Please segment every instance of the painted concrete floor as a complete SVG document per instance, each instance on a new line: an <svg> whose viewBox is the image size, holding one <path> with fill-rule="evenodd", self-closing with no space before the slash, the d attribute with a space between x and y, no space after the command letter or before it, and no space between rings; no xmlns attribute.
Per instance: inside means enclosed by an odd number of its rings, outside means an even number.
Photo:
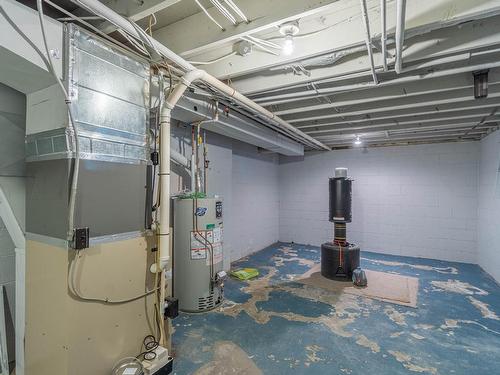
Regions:
<svg viewBox="0 0 500 375"><path fill-rule="evenodd" d="M174 370L175 374L366 374L371 375L394 374L500 374L500 286L488 275L474 265L362 252L362 268L419 277L418 309L382 302L358 296L334 293L297 283L292 280L305 272L320 260L318 247L279 243L232 264L236 267L256 267L262 275L248 283L232 280L227 281L225 291L226 301L222 307L209 313L196 315L182 314L174 321L175 331L173 339L175 360Z"/></svg>

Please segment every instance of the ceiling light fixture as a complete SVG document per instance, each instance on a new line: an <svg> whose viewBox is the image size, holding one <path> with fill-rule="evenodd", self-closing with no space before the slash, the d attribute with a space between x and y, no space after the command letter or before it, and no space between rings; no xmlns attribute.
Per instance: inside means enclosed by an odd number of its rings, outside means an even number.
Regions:
<svg viewBox="0 0 500 375"><path fill-rule="evenodd" d="M358 146L362 144L362 141L359 136L356 136L355 140L354 141L354 145Z"/></svg>
<svg viewBox="0 0 500 375"><path fill-rule="evenodd" d="M286 37L282 46L282 51L284 55L288 56L292 54L294 50L294 36L299 33L300 29L299 28L298 21L288 22L283 24L279 26L279 33Z"/></svg>

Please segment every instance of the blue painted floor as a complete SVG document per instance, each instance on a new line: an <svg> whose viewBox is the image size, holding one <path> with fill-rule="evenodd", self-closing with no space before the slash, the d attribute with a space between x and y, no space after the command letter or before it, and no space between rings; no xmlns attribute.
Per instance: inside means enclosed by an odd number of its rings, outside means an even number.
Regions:
<svg viewBox="0 0 500 375"><path fill-rule="evenodd" d="M383 302L358 296L331 292L312 286L305 286L292 280L307 271L320 260L319 247L279 243L234 263L233 267L254 267L260 270L260 277L247 283L228 279L225 289L226 301L222 307L212 312L197 315L181 314L174 322L173 350L175 358L174 373L179 374L322 374L500 374L500 286L488 275L474 265L362 252L362 268L419 277L418 305L416 309Z"/></svg>

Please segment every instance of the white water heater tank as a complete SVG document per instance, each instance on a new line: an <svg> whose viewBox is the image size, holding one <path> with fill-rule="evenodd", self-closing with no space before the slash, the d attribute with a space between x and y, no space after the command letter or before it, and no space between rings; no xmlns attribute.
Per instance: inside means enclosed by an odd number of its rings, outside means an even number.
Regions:
<svg viewBox="0 0 500 375"><path fill-rule="evenodd" d="M174 231L173 282L174 296L179 299L179 310L189 312L200 312L213 309L223 301L223 280L220 276L223 272L223 203L221 198L176 198L174 202Z"/></svg>

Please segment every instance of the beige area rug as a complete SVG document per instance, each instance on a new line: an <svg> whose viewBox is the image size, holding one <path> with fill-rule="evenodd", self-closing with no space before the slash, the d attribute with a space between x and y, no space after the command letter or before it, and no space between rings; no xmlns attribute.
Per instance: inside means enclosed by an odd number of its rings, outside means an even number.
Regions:
<svg viewBox="0 0 500 375"><path fill-rule="evenodd" d="M323 277L320 272L320 264L317 264L297 279L295 281L303 284L316 287L337 293L341 292L365 297L405 306L416 308L417 304L418 284L419 286L418 278L364 269L368 282L368 286L364 288L356 288L351 282L332 280Z"/></svg>

